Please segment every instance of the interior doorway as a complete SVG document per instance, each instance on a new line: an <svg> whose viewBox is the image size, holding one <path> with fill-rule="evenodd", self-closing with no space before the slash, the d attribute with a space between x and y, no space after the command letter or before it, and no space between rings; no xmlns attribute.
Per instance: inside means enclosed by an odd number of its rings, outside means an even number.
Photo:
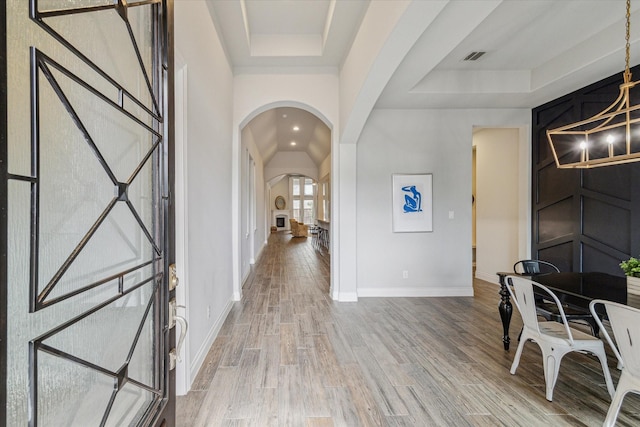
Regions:
<svg viewBox="0 0 640 427"><path fill-rule="evenodd" d="M476 266L476 226L477 228L476 219L476 203L477 183L476 174L477 168L476 147L474 144L472 147L472 274L475 278Z"/></svg>
<svg viewBox="0 0 640 427"><path fill-rule="evenodd" d="M474 226L472 228L472 241L475 248L475 268L474 277L491 282L497 282L496 272L508 270L520 256L520 220L521 216L520 201L523 197L528 197L528 193L521 196L521 185L522 173L520 169L520 132L518 128L476 128L473 134L473 160L472 209Z"/></svg>
<svg viewBox="0 0 640 427"><path fill-rule="evenodd" d="M271 231L280 232L290 230L289 219L295 218L313 228L317 225L316 219L329 221L332 133L324 120L306 109L294 107L274 107L257 114L242 127L240 134L240 210L238 264L241 290L249 277L253 266L258 260L268 241ZM310 242L314 236L309 235ZM322 178L322 186L318 185Z"/></svg>

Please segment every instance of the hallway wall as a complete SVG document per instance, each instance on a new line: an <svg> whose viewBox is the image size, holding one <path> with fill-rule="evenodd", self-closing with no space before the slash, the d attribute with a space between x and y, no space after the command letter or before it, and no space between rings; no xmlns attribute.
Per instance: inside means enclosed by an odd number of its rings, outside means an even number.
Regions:
<svg viewBox="0 0 640 427"><path fill-rule="evenodd" d="M189 385L194 378L231 306L232 295L231 220L232 195L231 190L231 160L233 85L233 75L211 20L205 1L177 1L175 5L175 44L188 69L187 141L188 179L188 225L189 283L180 284L187 287L187 302L189 317L188 349Z"/></svg>
<svg viewBox="0 0 640 427"><path fill-rule="evenodd" d="M471 194L472 129L474 125L527 127L531 119L529 109L499 110L373 110L357 145L357 296L433 296L472 295ZM433 233L392 233L391 178L393 173L433 173ZM518 180L527 180L528 168L519 170ZM403 279L402 271L408 271L408 278ZM528 144L526 137L520 144Z"/></svg>
<svg viewBox="0 0 640 427"><path fill-rule="evenodd" d="M245 127L242 132L241 147L242 158L241 162L242 192L241 227L242 231L241 254L242 281L246 280L250 271L250 265L255 263L261 252L268 237L265 228L265 216L269 216L270 212L265 211L265 175L263 161L259 151L254 141L254 137L249 128ZM253 182L250 182L252 175L250 171L249 156L254 163ZM249 191L253 185L253 196ZM250 209L253 202L254 212Z"/></svg>

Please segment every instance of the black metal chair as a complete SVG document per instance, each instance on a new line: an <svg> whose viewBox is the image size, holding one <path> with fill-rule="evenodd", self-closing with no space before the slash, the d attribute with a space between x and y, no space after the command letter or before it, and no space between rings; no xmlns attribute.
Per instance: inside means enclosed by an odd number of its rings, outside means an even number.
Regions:
<svg viewBox="0 0 640 427"><path fill-rule="evenodd" d="M530 276L560 272L559 268L548 261L528 259L530 260L521 260L515 263L513 267L514 273L519 275ZM586 322L591 329L593 335L599 337L599 327L591 313L565 306L564 310L567 320L571 322L573 321ZM542 297L536 297L537 314L549 321L562 322L562 318L554 301L549 301Z"/></svg>
<svg viewBox="0 0 640 427"><path fill-rule="evenodd" d="M559 268L553 264L549 262L540 260L520 260L514 264L513 269L515 274L522 275L529 275L542 274L554 272L560 272Z"/></svg>

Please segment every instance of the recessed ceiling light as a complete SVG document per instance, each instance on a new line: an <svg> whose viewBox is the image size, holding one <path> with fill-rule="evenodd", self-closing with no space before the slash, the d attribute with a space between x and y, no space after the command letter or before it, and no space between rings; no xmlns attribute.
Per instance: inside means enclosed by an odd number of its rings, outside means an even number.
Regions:
<svg viewBox="0 0 640 427"><path fill-rule="evenodd" d="M299 131L299 129L300 129L297 125L293 127L293 131Z"/></svg>
<svg viewBox="0 0 640 427"><path fill-rule="evenodd" d="M295 141L291 141L290 145L293 146L297 145L296 144L296 142Z"/></svg>
<svg viewBox="0 0 640 427"><path fill-rule="evenodd" d="M283 119L284 118L287 118L287 114L282 114Z"/></svg>

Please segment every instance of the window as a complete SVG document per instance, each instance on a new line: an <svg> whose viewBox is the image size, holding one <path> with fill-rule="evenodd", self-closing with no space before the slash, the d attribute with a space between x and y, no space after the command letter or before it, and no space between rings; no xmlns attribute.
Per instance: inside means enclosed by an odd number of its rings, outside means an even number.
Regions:
<svg viewBox="0 0 640 427"><path fill-rule="evenodd" d="M313 224L315 221L315 187L313 179L301 177L292 177L291 180L293 217L296 221L308 224Z"/></svg>

